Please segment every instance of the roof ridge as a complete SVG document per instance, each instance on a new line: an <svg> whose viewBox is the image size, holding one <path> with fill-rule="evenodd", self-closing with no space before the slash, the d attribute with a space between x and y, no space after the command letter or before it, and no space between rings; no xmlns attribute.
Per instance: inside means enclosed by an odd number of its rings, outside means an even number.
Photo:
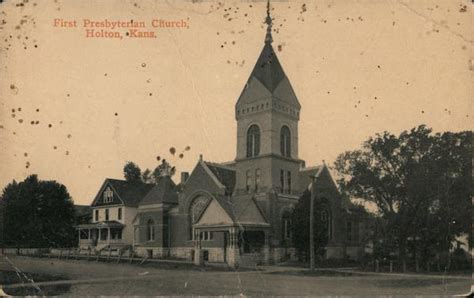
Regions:
<svg viewBox="0 0 474 298"><path fill-rule="evenodd" d="M227 170L234 171L236 170L232 168L225 165L220 164L218 163L206 161L203 161L208 165L209 165L222 168Z"/></svg>

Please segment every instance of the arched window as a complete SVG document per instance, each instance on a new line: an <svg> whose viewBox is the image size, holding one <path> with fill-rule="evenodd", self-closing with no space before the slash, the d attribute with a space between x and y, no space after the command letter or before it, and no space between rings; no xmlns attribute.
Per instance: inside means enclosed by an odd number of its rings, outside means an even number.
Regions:
<svg viewBox="0 0 474 298"><path fill-rule="evenodd" d="M291 237L291 215L289 211L284 211L284 213L282 215L282 238L283 240L292 238Z"/></svg>
<svg viewBox="0 0 474 298"><path fill-rule="evenodd" d="M291 155L291 135L290 130L286 125L282 127L280 133L280 143L281 155L286 157L290 157Z"/></svg>
<svg viewBox="0 0 474 298"><path fill-rule="evenodd" d="M208 199L205 197L202 196L195 198L192 202L189 208L188 215L188 239L192 240L194 239L193 230L192 226L199 220L199 217L203 211L207 204Z"/></svg>
<svg viewBox="0 0 474 298"><path fill-rule="evenodd" d="M260 148L260 130L258 126L256 125L251 125L248 130L247 133L247 157L251 157L256 156L259 154Z"/></svg>
<svg viewBox="0 0 474 298"><path fill-rule="evenodd" d="M151 219L150 218L147 222L147 241L154 241L155 237L155 225L153 220Z"/></svg>
<svg viewBox="0 0 474 298"><path fill-rule="evenodd" d="M326 229L328 240L331 240L332 238L332 217L330 213L327 209L325 209L321 211L321 220Z"/></svg>

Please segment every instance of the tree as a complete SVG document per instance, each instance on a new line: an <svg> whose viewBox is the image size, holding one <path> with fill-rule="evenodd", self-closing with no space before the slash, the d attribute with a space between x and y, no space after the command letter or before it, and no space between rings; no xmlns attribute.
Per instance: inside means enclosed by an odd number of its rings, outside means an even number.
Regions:
<svg viewBox="0 0 474 298"><path fill-rule="evenodd" d="M126 163L123 169L124 177L127 181L134 182L140 182L142 177L141 170L138 165L137 165L133 162L130 161Z"/></svg>
<svg viewBox="0 0 474 298"><path fill-rule="evenodd" d="M471 192L471 132L432 134L432 130L423 125L403 132L398 137L387 132L368 139L360 150L348 151L338 156L335 166L340 176L338 183L342 191L351 196L375 203L385 225L383 239L384 244L392 243L392 253L398 251L399 260L404 264L409 250L417 261L419 257L427 259L434 253L448 252L455 237L470 231L470 213L471 203L469 199Z"/></svg>
<svg viewBox="0 0 474 298"><path fill-rule="evenodd" d="M152 174L153 179L156 184L162 176L168 176L172 177L175 174L176 170L174 166L171 166L167 160L165 159L163 159L161 164L155 168L155 169Z"/></svg>
<svg viewBox="0 0 474 298"><path fill-rule="evenodd" d="M73 202L65 186L54 181L40 181L36 175L31 175L22 182L18 183L14 181L6 186L0 198L4 205L4 231L5 243L8 246L21 247L68 247L76 245L77 235L74 228L75 214Z"/></svg>
<svg viewBox="0 0 474 298"><path fill-rule="evenodd" d="M125 180L132 182L153 183L157 183L161 177L166 176L173 176L176 171L175 167L170 165L166 159L162 159L161 164L156 167L153 172L147 168L142 172L138 165L130 161L126 163L123 169Z"/></svg>
<svg viewBox="0 0 474 298"><path fill-rule="evenodd" d="M309 259L310 250L309 246L310 224L310 208L311 192L307 189L297 203L291 217L291 229L292 241L300 256ZM325 252L325 247L328 241L328 233L326 224L322 219L323 214L321 213L328 207L328 203L316 197L314 201L314 220L313 224L314 240L314 249L316 257L322 257Z"/></svg>
<svg viewBox="0 0 474 298"><path fill-rule="evenodd" d="M152 177L150 169L149 170L148 168L143 171L141 179L143 183L153 183L153 177Z"/></svg>

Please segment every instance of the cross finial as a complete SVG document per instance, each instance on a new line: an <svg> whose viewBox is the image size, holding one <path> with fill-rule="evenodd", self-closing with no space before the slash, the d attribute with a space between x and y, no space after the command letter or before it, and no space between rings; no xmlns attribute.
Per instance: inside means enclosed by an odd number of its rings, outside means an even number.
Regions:
<svg viewBox="0 0 474 298"><path fill-rule="evenodd" d="M265 39L265 43L272 43L273 39L272 38L271 32L272 28L272 19L270 15L270 0L267 0L267 12L266 21L265 21L267 25L267 31Z"/></svg>

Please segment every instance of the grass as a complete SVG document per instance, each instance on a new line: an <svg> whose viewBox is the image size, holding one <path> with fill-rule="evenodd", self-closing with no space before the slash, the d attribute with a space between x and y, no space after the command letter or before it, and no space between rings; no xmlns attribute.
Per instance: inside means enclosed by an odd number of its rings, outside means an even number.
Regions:
<svg viewBox="0 0 474 298"><path fill-rule="evenodd" d="M31 286L28 286L16 288L6 288L2 290L7 294L13 296L29 296L36 295L51 296L55 296L67 293L70 289L70 285L62 285L42 286L41 288L35 287L33 282L41 282L50 281L65 280L65 278L57 276L53 276L44 274L32 274L23 272L19 274L14 271L0 271L0 285L8 285L22 283L27 284L31 284Z"/></svg>

